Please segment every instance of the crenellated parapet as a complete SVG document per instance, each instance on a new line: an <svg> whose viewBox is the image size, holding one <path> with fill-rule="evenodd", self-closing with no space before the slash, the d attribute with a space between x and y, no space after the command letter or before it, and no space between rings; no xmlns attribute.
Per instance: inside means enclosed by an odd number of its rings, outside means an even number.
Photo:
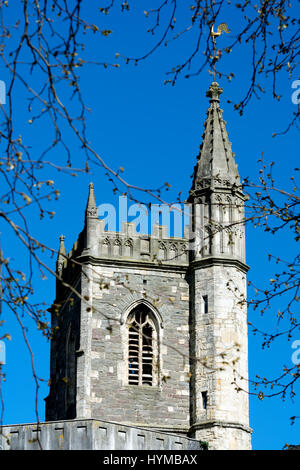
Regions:
<svg viewBox="0 0 300 470"><path fill-rule="evenodd" d="M57 286L57 298L65 297L67 288L66 284L73 285L80 276L82 266L86 264L103 265L109 265L146 266L150 268L159 269L186 270L189 263L189 245L188 232L186 228L184 237L172 237L167 235L167 226L154 224L151 235L142 234L137 231L136 222L122 222L122 231L105 231L105 221L97 217L94 210L91 225L86 214L85 228L79 235L71 250L67 253L64 242L65 236L60 236L60 247L57 260L57 275L64 281L64 285L58 281Z"/></svg>
<svg viewBox="0 0 300 470"><path fill-rule="evenodd" d="M60 254L59 272L64 278L68 271L73 270L76 265L73 260L80 262L80 258L90 257L99 264L103 260L106 265L109 260L113 262L123 260L127 263L135 262L160 265L187 266L189 257L188 252L188 237L171 237L167 235L167 227L160 225L154 225L151 236L138 233L136 229L136 224L132 222L122 224L122 231L116 232L110 231L106 231L104 225L104 220L97 219L93 236L90 240L90 246L85 248L81 242L82 234L73 246L69 253L64 253L64 259Z"/></svg>
<svg viewBox="0 0 300 470"><path fill-rule="evenodd" d="M144 235L136 232L136 223L122 223L122 231L118 232L104 231L104 220L98 220L94 241L94 245L90 249L94 257L114 260L123 259L127 262L134 261L149 263L186 265L188 262L188 240L184 238L167 237L167 227L163 226L155 225L151 235Z"/></svg>
<svg viewBox="0 0 300 470"><path fill-rule="evenodd" d="M122 222L122 231L107 231L105 228L105 220L99 218L94 191L94 185L90 182L88 199L85 214L85 221L84 228L77 240L67 255L64 244L64 237L61 241L60 250L58 257L57 266L59 276L70 279L74 273L78 268L78 263L106 264L113 263L143 263L143 264L159 266L187 267L189 262L189 248L188 227L185 227L184 237L176 237L168 236L166 225L155 224L152 228L152 233L148 235L139 233L135 222Z"/></svg>

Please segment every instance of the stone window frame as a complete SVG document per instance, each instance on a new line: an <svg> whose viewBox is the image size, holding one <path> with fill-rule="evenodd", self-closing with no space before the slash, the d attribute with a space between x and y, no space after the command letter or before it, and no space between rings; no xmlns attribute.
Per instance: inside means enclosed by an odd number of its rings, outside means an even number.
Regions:
<svg viewBox="0 0 300 470"><path fill-rule="evenodd" d="M207 293L206 295L202 295L201 304L202 302L201 309L201 313L206 314L210 313L209 312L209 299Z"/></svg>
<svg viewBox="0 0 300 470"><path fill-rule="evenodd" d="M147 387L147 389L152 389L158 387L160 384L160 372L162 368L160 348L161 338L161 332L163 327L162 323L162 319L160 315L149 302L143 300L135 302L127 309L122 322L125 327L124 349L124 365L123 372L124 384L125 384L131 387ZM152 339L153 343L152 347L153 351L152 372L152 385L150 386L147 384L143 383L141 370L141 361L139 364L139 378L137 384L130 383L129 378L129 325L135 312L143 309L148 314L149 322L153 330L153 334ZM142 355L140 350L139 351L140 359Z"/></svg>

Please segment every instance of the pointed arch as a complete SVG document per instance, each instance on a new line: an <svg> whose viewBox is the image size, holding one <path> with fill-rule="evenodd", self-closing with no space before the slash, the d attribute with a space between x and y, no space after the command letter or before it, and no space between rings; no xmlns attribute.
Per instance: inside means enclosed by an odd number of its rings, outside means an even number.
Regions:
<svg viewBox="0 0 300 470"><path fill-rule="evenodd" d="M234 223L233 210L233 205L232 200L230 196L227 196L226 201L227 208L228 212L228 223L229 225L233 223Z"/></svg>
<svg viewBox="0 0 300 470"><path fill-rule="evenodd" d="M169 261L176 261L178 257L178 252L177 247L175 243L171 243L169 247Z"/></svg>
<svg viewBox="0 0 300 470"><path fill-rule="evenodd" d="M228 209L228 247L230 255L234 255L234 249L236 241L235 239L236 237L236 228L234 225L234 211L233 202L230 196L227 196L226 201L226 202Z"/></svg>
<svg viewBox="0 0 300 470"><path fill-rule="evenodd" d="M161 260L166 260L167 256L167 252L166 245L162 242L160 242L158 246L158 259Z"/></svg>
<svg viewBox="0 0 300 470"><path fill-rule="evenodd" d="M107 238L105 238L102 243L102 254L105 255L109 256L111 252L111 244L109 239Z"/></svg>
<svg viewBox="0 0 300 470"><path fill-rule="evenodd" d="M122 252L122 245L120 239L116 238L114 241L113 246L113 255L116 256L121 256Z"/></svg>
<svg viewBox="0 0 300 470"><path fill-rule="evenodd" d="M126 356L127 368L127 375L128 385L141 386L157 386L159 382L160 359L159 361L159 325L153 311L144 302L140 302L132 309L129 312L126 319L127 341L127 352Z"/></svg>
<svg viewBox="0 0 300 470"><path fill-rule="evenodd" d="M131 239L127 239L125 243L124 244L124 256L131 257L133 254L133 244Z"/></svg>
<svg viewBox="0 0 300 470"><path fill-rule="evenodd" d="M152 305L153 304L144 298L142 297L140 298L136 298L136 300L135 301L130 303L130 305L126 307L121 315L120 322L122 326L126 321L128 316L133 309L142 304L148 307L151 311L157 322L159 329L164 329L163 318L159 310ZM125 298L128 303L129 298Z"/></svg>
<svg viewBox="0 0 300 470"><path fill-rule="evenodd" d="M187 261L188 259L188 249L185 243L181 243L180 245L179 256L182 261Z"/></svg>
<svg viewBox="0 0 300 470"><path fill-rule="evenodd" d="M217 195L216 200L217 198L219 217L218 216L219 230L219 239L220 247L219 245L220 253L224 253L224 213L226 210L226 206L224 206L222 199L220 195Z"/></svg>

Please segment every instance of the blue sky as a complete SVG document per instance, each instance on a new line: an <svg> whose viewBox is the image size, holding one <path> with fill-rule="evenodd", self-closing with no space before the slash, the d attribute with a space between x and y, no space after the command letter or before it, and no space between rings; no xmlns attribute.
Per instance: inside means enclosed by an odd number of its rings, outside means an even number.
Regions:
<svg viewBox="0 0 300 470"><path fill-rule="evenodd" d="M191 176L201 140L208 102L205 93L211 81L209 73L205 71L199 76L179 80L174 87L164 85L165 72L178 63L190 49L189 37L187 41L175 41L137 66L120 63L120 68L108 68L89 66L81 71L80 83L84 98L91 110L87 121L89 142L113 169L124 168L124 176L129 182L145 187L158 187L167 181L171 186L169 201L181 190L186 197L191 184ZM257 181L259 166L257 162L263 151L265 162L276 161L274 175L279 187L289 188L291 172L299 163L299 154L296 144L297 135L294 128L286 135L273 138L271 133L285 128L295 107L291 100L291 81L284 77L280 78L279 85L282 101L276 102L272 99L270 83L265 82L266 94L259 100L253 98L242 117L228 104L226 100L238 101L246 91L249 80L249 50L244 47L224 60L224 67L235 72L235 79L230 83L224 79L218 80L224 91L220 99L230 139L241 176ZM36 210L28 211L32 232L50 246L57 248L59 235L65 234L67 250L71 248L82 228L89 181L94 181L97 203L117 203L117 196L113 196L111 184L100 167L91 167L91 173L74 178L47 170L46 177L54 180L61 193L59 200L48 203L56 213L54 218L40 222ZM4 309L2 318L6 321L0 332L9 332L13 339L6 342L6 381L3 388L5 403L4 424L35 422L35 390L30 367L30 357L19 328L11 314ZM85 55L109 62L116 62L115 53L127 56L140 56L156 38L145 33L146 20L143 14L151 1L125 15L117 14L105 17L91 7L84 13L103 29L108 28L114 32L108 37L97 35L86 35L87 45ZM299 397L294 400L266 399L262 401L250 395L250 424L253 429L253 449L281 449L285 443L299 443L299 423L290 426L289 417L299 414ZM266 286L276 266L268 261L267 254L272 253L288 260L294 256L295 245L289 232L274 236L268 235L262 230L247 226L247 262L251 268L247 278L260 286ZM279 373L284 364L291 366L292 343L282 340L268 350L262 350L260 337L249 332L249 374L252 379L256 374L272 377ZM32 152L38 152L51 136L51 130L45 118L29 127L23 88L16 87L17 126L32 146ZM39 390L39 418L44 419L44 399L48 393L47 381L49 376L49 345L28 319L24 319L34 353L38 375L45 379ZM9 257L22 266L26 266L27 258L19 244L14 242L6 228L1 226L1 242ZM35 299L51 303L55 295L55 280L49 276L44 281L37 272L35 278ZM258 313L249 310L249 321L269 328L275 326L274 315L281 304L279 299L268 314L261 318ZM82 151L74 138L66 131L74 166L82 165ZM224 18L233 33L238 26L238 16L224 13ZM65 155L58 148L52 156L56 161L65 162ZM1 64L0 79L6 80L7 73ZM62 96L67 101L67 93L62 89ZM49 260L50 264L55 268L55 260ZM231 38L223 37L224 44Z"/></svg>

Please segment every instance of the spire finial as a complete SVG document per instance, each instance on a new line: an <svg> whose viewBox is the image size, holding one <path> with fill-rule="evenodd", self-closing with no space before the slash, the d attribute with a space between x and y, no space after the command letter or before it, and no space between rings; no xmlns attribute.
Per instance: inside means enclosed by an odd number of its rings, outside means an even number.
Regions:
<svg viewBox="0 0 300 470"><path fill-rule="evenodd" d="M223 90L216 81L212 82L207 92L206 91L206 96L210 98L210 102L215 101L219 102L220 101L219 96L222 94Z"/></svg>

